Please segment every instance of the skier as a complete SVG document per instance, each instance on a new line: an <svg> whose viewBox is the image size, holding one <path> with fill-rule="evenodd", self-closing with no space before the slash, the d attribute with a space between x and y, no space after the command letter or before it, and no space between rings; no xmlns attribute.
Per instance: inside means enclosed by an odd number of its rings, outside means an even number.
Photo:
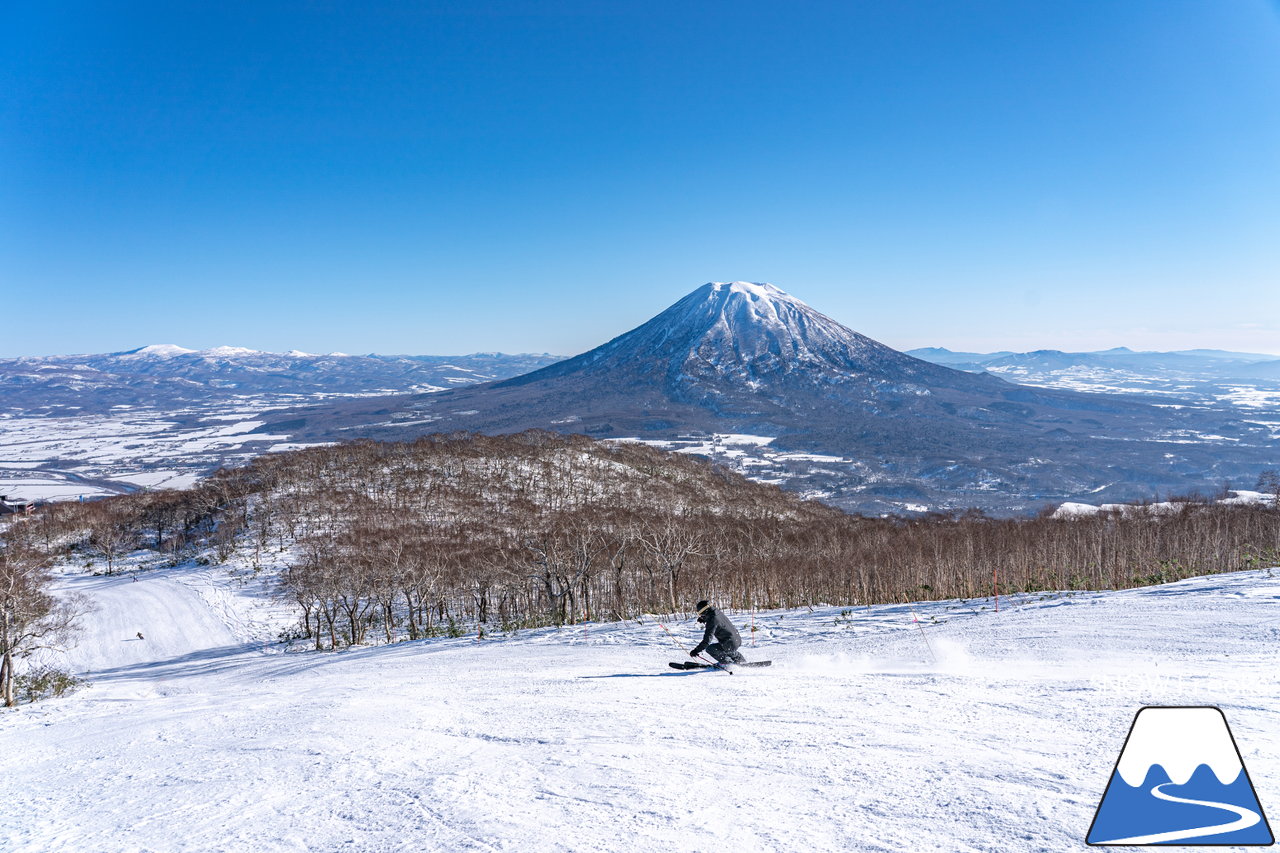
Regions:
<svg viewBox="0 0 1280 853"><path fill-rule="evenodd" d="M137 632L137 636L136 634L138 640L144 640L144 636L141 632Z"/></svg>
<svg viewBox="0 0 1280 853"><path fill-rule="evenodd" d="M726 615L714 607L706 600L701 600L696 605L698 621L706 625L703 640L689 653L690 657L697 657L704 649L722 665L746 663L746 659L738 650L741 644L740 635Z"/></svg>

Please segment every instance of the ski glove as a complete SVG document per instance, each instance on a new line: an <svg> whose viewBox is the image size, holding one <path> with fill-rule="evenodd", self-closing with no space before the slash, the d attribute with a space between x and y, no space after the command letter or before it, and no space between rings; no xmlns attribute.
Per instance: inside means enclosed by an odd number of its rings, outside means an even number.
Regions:
<svg viewBox="0 0 1280 853"><path fill-rule="evenodd" d="M689 656L692 657L697 657L699 653L699 651L695 649L689 652Z"/></svg>

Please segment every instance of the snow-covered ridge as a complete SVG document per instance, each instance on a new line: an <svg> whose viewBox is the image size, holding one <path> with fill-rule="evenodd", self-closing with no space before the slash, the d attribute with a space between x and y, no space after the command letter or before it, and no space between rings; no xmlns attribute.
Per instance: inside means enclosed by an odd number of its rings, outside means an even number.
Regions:
<svg viewBox="0 0 1280 853"><path fill-rule="evenodd" d="M220 357L230 357L252 355L258 354L260 352L249 348L228 346L222 346L200 351L200 354L205 356Z"/></svg>
<svg viewBox="0 0 1280 853"><path fill-rule="evenodd" d="M197 352L194 350L171 344L147 345L138 349L118 354L123 358L142 357L168 358Z"/></svg>
<svg viewBox="0 0 1280 853"><path fill-rule="evenodd" d="M1168 708L1144 708L1138 716L1116 770L1128 785L1135 787L1142 785L1152 766L1160 765L1176 785L1186 785L1199 765L1208 765L1221 784L1228 785L1235 781L1243 767L1221 712L1215 708Z"/></svg>
<svg viewBox="0 0 1280 853"><path fill-rule="evenodd" d="M256 356L281 356L293 358L320 358L324 356L295 349L280 353L236 346L220 346L199 350L171 344L153 344L136 349L112 354L117 358L134 359L144 358L169 359L188 355L201 357L230 358ZM346 353L332 352L326 357L349 357Z"/></svg>
<svg viewBox="0 0 1280 853"><path fill-rule="evenodd" d="M114 354L121 358L152 358L167 359L187 355L195 355L209 357L229 357L270 354L248 348L229 346L222 346L201 350L197 350L171 344L152 344L137 349ZM286 355L304 356L309 354L293 351Z"/></svg>
<svg viewBox="0 0 1280 853"><path fill-rule="evenodd" d="M236 346L220 346L203 349L194 349L172 344L153 344L126 351L103 354L84 354L84 357L105 357L127 359L169 359L181 356L220 357L278 356L292 358L356 358L347 352L335 351L322 354L293 349L284 352L268 351ZM548 353L508 353L489 351L468 354L459 358L478 358L501 359L515 357L559 358ZM38 362L50 359L65 358L62 356L30 357L23 360ZM370 353L363 358L395 358L404 356L382 355ZM781 292L769 285L772 291Z"/></svg>

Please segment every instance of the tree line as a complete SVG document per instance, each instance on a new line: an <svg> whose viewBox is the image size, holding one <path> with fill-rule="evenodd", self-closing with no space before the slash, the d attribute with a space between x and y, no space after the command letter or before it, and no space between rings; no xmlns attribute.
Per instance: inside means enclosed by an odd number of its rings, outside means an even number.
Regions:
<svg viewBox="0 0 1280 853"><path fill-rule="evenodd" d="M240 468L221 470L193 487L49 506L23 523L24 538L43 551L85 555L113 573L121 556L143 547L184 559L196 553L279 574L278 594L298 609L298 631L319 649L439 635L685 612L701 597L733 609L886 603L905 599L976 598L1000 592L1121 588L1280 562L1280 511L1267 506L1227 506L1194 497L1180 500L1174 513L1119 512L1069 520L1049 518L992 519L976 512L909 519L858 517L745 478L706 460L638 444L532 431L509 436L435 435L404 443L359 442L266 455Z"/></svg>

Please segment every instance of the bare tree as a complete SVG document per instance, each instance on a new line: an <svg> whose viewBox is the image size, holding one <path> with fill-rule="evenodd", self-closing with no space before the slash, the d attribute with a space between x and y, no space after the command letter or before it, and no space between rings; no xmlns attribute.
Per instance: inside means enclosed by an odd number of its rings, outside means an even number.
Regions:
<svg viewBox="0 0 1280 853"><path fill-rule="evenodd" d="M126 513L124 504L118 501L110 502L104 501L97 505L99 511L91 522L88 544L90 548L107 561L107 574L113 574L116 560L121 556L127 553L138 543L139 529Z"/></svg>
<svg viewBox="0 0 1280 853"><path fill-rule="evenodd" d="M704 535L701 527L679 524L677 518L668 517L660 523L648 526L641 533L638 538L639 543L657 562L666 575L671 613L680 611L677 593L681 572L690 558L700 555Z"/></svg>
<svg viewBox="0 0 1280 853"><path fill-rule="evenodd" d="M56 597L50 592L51 578L48 571L49 556L26 540L20 528L11 527L0 535L0 695L6 708L15 705L14 688L17 661L41 649L56 648L67 642L85 605L78 599Z"/></svg>
<svg viewBox="0 0 1280 853"><path fill-rule="evenodd" d="M1262 472L1259 477L1256 486L1256 490L1271 495L1273 499L1273 508L1280 511L1280 472L1275 469L1269 469Z"/></svg>

